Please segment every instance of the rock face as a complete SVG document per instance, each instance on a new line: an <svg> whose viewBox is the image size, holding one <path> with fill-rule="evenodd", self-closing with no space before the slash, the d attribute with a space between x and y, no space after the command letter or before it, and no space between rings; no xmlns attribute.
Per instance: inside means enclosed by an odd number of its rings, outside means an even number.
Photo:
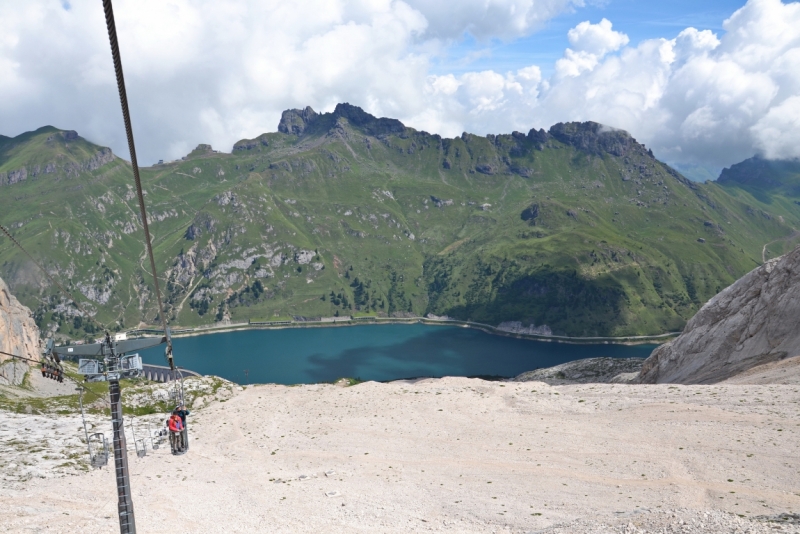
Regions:
<svg viewBox="0 0 800 534"><path fill-rule="evenodd" d="M558 123L550 128L549 134L560 141L592 154L599 155L606 152L616 156L625 156L632 146L638 143L625 131L610 128L595 122L584 122Z"/></svg>
<svg viewBox="0 0 800 534"><path fill-rule="evenodd" d="M40 343L39 332L29 309L21 304L10 292L5 282L0 278L0 351L29 358L38 359ZM15 372L20 365L8 361L10 357L0 354L0 384L7 384L12 383L17 386L21 381L24 373Z"/></svg>
<svg viewBox="0 0 800 534"><path fill-rule="evenodd" d="M308 125L316 119L318 114L309 106L302 110L296 109L285 110L282 114L281 120L278 127L278 132L296 135L301 135Z"/></svg>
<svg viewBox="0 0 800 534"><path fill-rule="evenodd" d="M749 273L711 299L687 324L682 334L676 339L657 348L645 362L637 381L641 383L663 383L702 384L719 382L758 365L780 360L800 354L800 246L790 253L770 261Z"/></svg>
<svg viewBox="0 0 800 534"><path fill-rule="evenodd" d="M497 326L497 330L506 332L531 335L541 335L548 336L552 335L552 330L546 325L536 326L532 323L524 327L521 321L507 321L501 323Z"/></svg>
<svg viewBox="0 0 800 534"><path fill-rule="evenodd" d="M553 385L592 383L625 383L641 369L643 360L639 358L621 358L600 357L578 360L555 366L526 372L515 377L512 381L521 382L537 381Z"/></svg>
<svg viewBox="0 0 800 534"><path fill-rule="evenodd" d="M387 118L378 118L366 112L359 107L346 103L339 103L332 113L317 114L310 106L303 109L290 109L283 112L278 128L278 132L302 136L313 125L320 124L324 127L331 128L335 127L340 119L345 119L351 124L359 128L368 135L379 136L393 134L403 134L406 128L399 120Z"/></svg>

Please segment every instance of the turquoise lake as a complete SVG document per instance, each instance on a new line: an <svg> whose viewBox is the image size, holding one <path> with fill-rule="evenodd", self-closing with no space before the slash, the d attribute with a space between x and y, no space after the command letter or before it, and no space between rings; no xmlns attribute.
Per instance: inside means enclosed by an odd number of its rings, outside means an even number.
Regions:
<svg viewBox="0 0 800 534"><path fill-rule="evenodd" d="M175 365L204 374L216 375L240 384L265 383L291 384L329 382L345 377L382 381L416 377L473 376L513 377L523 372L579 359L603 356L626 358L631 357L647 357L656 345L629 346L609 344L583 345L526 340L489 334L479 330L452 326L439 326L393 324L319 328L291 328L276 330L249 330L174 339ZM141 352L144 363L164 365L163 347Z"/></svg>

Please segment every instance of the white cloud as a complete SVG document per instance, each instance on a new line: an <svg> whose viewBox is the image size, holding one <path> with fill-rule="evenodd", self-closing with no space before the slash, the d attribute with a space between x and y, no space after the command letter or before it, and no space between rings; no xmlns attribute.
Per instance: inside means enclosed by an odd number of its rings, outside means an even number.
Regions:
<svg viewBox="0 0 800 534"><path fill-rule="evenodd" d="M752 0L724 22L722 35L689 27L671 39L650 39L628 47L626 35L613 30L610 21L580 23L567 34L571 45L556 64L553 78L522 85L523 92L511 91L507 83L520 80L519 72L506 74L507 85L479 83L468 73L455 78L458 90L447 95L448 105L437 102L443 116L442 126L449 134L461 129L478 133L498 132L548 126L558 121L591 120L626 129L653 149L659 157L675 163L723 167L757 154L772 158L800 158L800 48L800 3L785 4L778 0ZM482 91L480 102L469 98L479 87ZM483 72L479 79L497 78L490 73Z"/></svg>
<svg viewBox="0 0 800 534"><path fill-rule="evenodd" d="M629 39L627 35L613 30L611 22L604 18L597 24L592 24L588 21L582 22L575 27L568 31L568 39L573 49L577 51L590 53L601 57L611 51L615 51L629 43Z"/></svg>
<svg viewBox="0 0 800 534"><path fill-rule="evenodd" d="M583 4L581 0L464 0L455 4L422 0L240 0L116 0L115 10L139 155L143 163L180 156L202 141L226 151L239 139L275 130L282 109L309 105L322 112L345 100L375 114L399 118L411 126L450 136L466 131L482 134L546 127L558 121L591 120L626 129L668 161L719 166L739 161L758 152L770 157L797 157L800 114L800 4L769 0L752 0L725 21L721 34L690 27L677 34L633 44L607 20L582 22L566 34L570 44L548 80L536 64L506 72L487 71L431 75L433 60L468 33L479 40L512 40L529 34L555 15ZM102 10L95 0L74 1L67 10L52 0L29 0L23 3L0 2L0 134L12 135L47 124L78 130L83 136L127 154Z"/></svg>
<svg viewBox="0 0 800 534"><path fill-rule="evenodd" d="M800 138L800 94L786 99L780 104L770 109L751 129L754 136L756 145L768 159L782 159L795 158L799 157L798 142Z"/></svg>
<svg viewBox="0 0 800 534"><path fill-rule="evenodd" d="M430 24L428 34L433 37L447 39L457 39L468 33L481 40L494 38L511 39L526 35L542 26L546 21L571 8L584 5L584 0L459 0L454 2L423 0L406 0L407 3L426 17Z"/></svg>

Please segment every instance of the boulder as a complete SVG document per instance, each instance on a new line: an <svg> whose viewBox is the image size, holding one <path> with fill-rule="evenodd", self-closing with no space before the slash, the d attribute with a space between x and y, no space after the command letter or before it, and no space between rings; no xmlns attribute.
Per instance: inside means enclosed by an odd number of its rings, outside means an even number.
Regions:
<svg viewBox="0 0 800 534"><path fill-rule="evenodd" d="M800 246L793 251L779 258L774 259L755 269L712 298L687 324L682 334L674 340L656 348L644 364L637 381L641 383L663 383L706 384L719 382L759 365L800 355Z"/></svg>
<svg viewBox="0 0 800 534"><path fill-rule="evenodd" d="M627 383L632 376L637 376L642 364L643 360L639 358L622 358L599 357L578 360L547 368L539 369L523 373L514 378L514 382L527 382L534 381L547 383L551 385L597 383Z"/></svg>

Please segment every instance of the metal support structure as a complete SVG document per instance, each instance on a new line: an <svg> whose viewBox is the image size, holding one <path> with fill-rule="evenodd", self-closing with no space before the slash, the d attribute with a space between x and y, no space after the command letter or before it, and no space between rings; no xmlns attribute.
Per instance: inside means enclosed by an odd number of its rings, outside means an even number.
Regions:
<svg viewBox="0 0 800 534"><path fill-rule="evenodd" d="M131 495L131 491L127 457L127 452L121 403L120 400L121 392L118 378L108 380L111 405L111 410L113 433L113 441L115 469L118 497L118 511L121 534L135 534L136 530L134 513Z"/></svg>
<svg viewBox="0 0 800 534"><path fill-rule="evenodd" d="M83 388L81 387L76 388L79 392L79 400L82 419L83 427L84 429L86 442L90 457L90 461L92 458L92 453L91 446L89 442L89 437L88 430L86 424L84 408L83 403Z"/></svg>
<svg viewBox="0 0 800 534"><path fill-rule="evenodd" d="M127 457L127 450L121 401L121 393L119 381L125 370L121 368L120 358L126 353L166 343L168 338L146 338L114 341L107 332L102 343L75 346L53 347L52 352L58 356L98 356L103 358L106 376L108 382L111 407L115 469L118 497L118 511L121 534L135 534L136 530Z"/></svg>

